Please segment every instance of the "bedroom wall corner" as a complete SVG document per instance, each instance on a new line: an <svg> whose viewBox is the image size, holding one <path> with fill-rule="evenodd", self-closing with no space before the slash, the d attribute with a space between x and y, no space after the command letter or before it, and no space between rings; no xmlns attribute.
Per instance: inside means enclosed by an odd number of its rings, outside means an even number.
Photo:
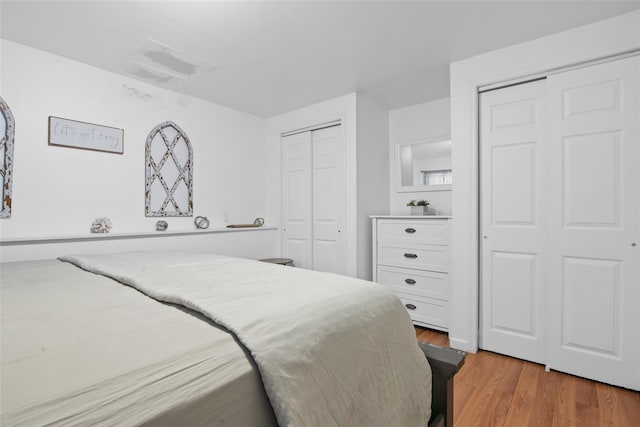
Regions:
<svg viewBox="0 0 640 427"><path fill-rule="evenodd" d="M361 93L357 95L356 101L357 131L357 163L356 167L357 177L357 256L358 260L357 269L357 277L366 280L372 280L372 231L370 215L389 214L389 205L387 195L389 190L388 147L389 123L389 111Z"/></svg>
<svg viewBox="0 0 640 427"><path fill-rule="evenodd" d="M144 147L148 132L160 122L171 120L180 125L190 138L194 152L193 198L195 215L208 216L213 226L225 226L225 212L232 223L252 222L255 217L265 217L266 208L265 159L265 119L196 98L183 95L7 40L1 39L0 44L1 61L0 82L3 96L11 107L16 118L16 137L12 218L0 221L2 239L38 239L56 236L85 236L94 218L106 216L113 221L113 233L136 233L154 230L157 218L145 218L144 213L145 170ZM55 116L124 129L124 154L114 154L48 145L48 116ZM166 218L170 231L194 229L193 217ZM276 238L272 245L263 241L255 244L262 248L259 252L274 253Z"/></svg>

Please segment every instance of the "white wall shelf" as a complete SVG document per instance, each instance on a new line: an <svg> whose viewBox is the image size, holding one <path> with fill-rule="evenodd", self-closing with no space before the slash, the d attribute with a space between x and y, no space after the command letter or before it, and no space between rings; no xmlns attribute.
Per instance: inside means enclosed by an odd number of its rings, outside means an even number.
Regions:
<svg viewBox="0 0 640 427"><path fill-rule="evenodd" d="M114 240L149 238L177 236L183 236L203 234L228 233L267 230L278 230L277 226L264 226L260 227L235 228L219 227L203 230L185 230L163 231L155 231L131 233L95 233L83 235L52 236L36 237L13 238L3 239L0 240L0 246L20 245L44 243L76 242L83 241Z"/></svg>
<svg viewBox="0 0 640 427"><path fill-rule="evenodd" d="M450 219L453 217L450 215L421 215L423 216L417 215L371 215L370 218L374 218L395 219L417 219L421 218L432 219Z"/></svg>

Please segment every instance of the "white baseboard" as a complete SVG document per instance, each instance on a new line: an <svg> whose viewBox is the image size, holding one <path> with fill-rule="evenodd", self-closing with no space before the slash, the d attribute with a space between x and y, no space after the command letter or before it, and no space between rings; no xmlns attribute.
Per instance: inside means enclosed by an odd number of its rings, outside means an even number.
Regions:
<svg viewBox="0 0 640 427"><path fill-rule="evenodd" d="M458 339L450 336L449 339L450 347L459 350L466 351L464 352L469 352L469 344L467 340Z"/></svg>

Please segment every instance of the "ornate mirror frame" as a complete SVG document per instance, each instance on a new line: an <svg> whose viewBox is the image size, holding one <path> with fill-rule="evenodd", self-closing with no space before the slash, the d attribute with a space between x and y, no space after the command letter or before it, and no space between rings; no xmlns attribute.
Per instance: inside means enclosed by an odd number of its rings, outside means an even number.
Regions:
<svg viewBox="0 0 640 427"><path fill-rule="evenodd" d="M0 120L2 120L4 125L4 131L0 136L0 157L2 160L0 171L0 176L2 179L2 189L0 190L1 200L0 218L8 218L11 216L12 196L12 179L13 167L14 145L14 140L15 122L12 113L4 99L0 96L0 109L1 115Z"/></svg>
<svg viewBox="0 0 640 427"><path fill-rule="evenodd" d="M146 173L146 182L145 195L146 199L145 216L150 217L193 216L192 186L193 166L193 153L189 139L184 131L176 124L170 121L166 121L153 128L147 137L145 149Z"/></svg>

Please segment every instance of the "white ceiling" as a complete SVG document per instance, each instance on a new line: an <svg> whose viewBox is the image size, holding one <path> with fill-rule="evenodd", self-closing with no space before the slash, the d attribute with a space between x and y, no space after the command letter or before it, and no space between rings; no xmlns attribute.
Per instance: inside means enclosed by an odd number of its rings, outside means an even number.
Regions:
<svg viewBox="0 0 640 427"><path fill-rule="evenodd" d="M358 90L390 110L449 96L448 63L475 55L607 18L640 8L640 1L409 1L135 1L11 1L1 0L1 37L173 90L264 117L268 117ZM200 62L200 72L186 78L165 68L163 75L161 64L149 69L149 46L170 46L164 57L173 61L173 65ZM132 59L144 64L133 64Z"/></svg>

